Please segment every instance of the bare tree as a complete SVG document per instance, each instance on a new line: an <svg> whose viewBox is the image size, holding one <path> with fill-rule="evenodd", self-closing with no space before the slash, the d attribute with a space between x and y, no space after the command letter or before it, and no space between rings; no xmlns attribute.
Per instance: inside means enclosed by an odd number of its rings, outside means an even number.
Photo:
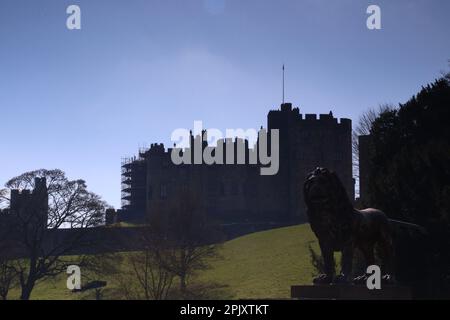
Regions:
<svg viewBox="0 0 450 320"><path fill-rule="evenodd" d="M165 268L165 265L162 260L166 253L166 249L157 242L154 241L155 237L148 232L148 228L146 233L143 233L139 240L143 250L142 251L130 253L126 258L131 267L117 275L116 279L119 283L119 291L122 296L129 300L163 300L167 299L170 293L175 275Z"/></svg>
<svg viewBox="0 0 450 320"><path fill-rule="evenodd" d="M121 294L128 299L151 299L158 300L176 296L186 298L194 296L206 296L205 290L217 290L218 286L198 286L191 290L188 290L189 279L198 272L209 268L209 259L218 256L217 252L219 239L216 235L213 227L207 219L199 198L191 192L185 191L179 191L158 203L155 203L152 209L152 214L140 242L143 246L143 250L130 255L129 260L133 270L117 276ZM179 279L179 293L172 289L175 278Z"/></svg>
<svg viewBox="0 0 450 320"><path fill-rule="evenodd" d="M189 278L199 271L209 268L208 260L213 257L217 257L217 252L218 244L215 244L216 240L214 234L214 229L207 218L199 197L187 191L182 191L172 197L167 205L169 209L168 214L163 216L156 214L153 218L150 224L150 232L153 236L153 246L159 248L155 253L158 261L163 265L164 269L177 276L180 281L180 291L183 297L187 296L187 286Z"/></svg>
<svg viewBox="0 0 450 320"><path fill-rule="evenodd" d="M87 190L86 183L82 180L69 180L61 170L41 170L28 172L12 179L6 183L6 187L11 195L10 201L10 213L14 218L12 226L15 232L14 241L20 252L20 259L15 259L13 267L18 279L21 289L21 299L26 300L30 298L31 293L37 282L57 275L66 270L67 266L74 263L73 259L69 260L67 255L87 244L85 237L87 229L101 224L107 205L99 196ZM22 193L20 199L14 200L18 195L16 190L34 190L30 192Z"/></svg>
<svg viewBox="0 0 450 320"><path fill-rule="evenodd" d="M7 300L8 295L10 290L16 282L17 277L12 266L12 262L8 256L8 248L3 246L0 249L0 299Z"/></svg>
<svg viewBox="0 0 450 320"><path fill-rule="evenodd" d="M87 291L94 292L95 300L101 300L103 297L103 293L108 281L104 280L114 275L119 275L121 271L120 266L123 261L123 256L121 253L113 252L108 252L104 253L100 253L81 256L80 261L78 265L83 271L81 275L83 285L80 291L86 292Z"/></svg>
<svg viewBox="0 0 450 320"><path fill-rule="evenodd" d="M2 210L1 208L5 208L1 204L5 205L7 197L6 196L6 190L0 190L0 294L0 299L7 300L8 295L11 288L16 284L17 276L12 266L12 261L14 257L14 249L12 243L10 239L12 233L11 232L9 224L10 220L9 211L7 210Z"/></svg>
<svg viewBox="0 0 450 320"><path fill-rule="evenodd" d="M379 115L395 108L391 105L387 104L382 104L377 109L371 108L364 112L360 117L352 132L352 153L353 171L353 175L359 183L359 143L358 136L369 135L372 127L373 122L377 119ZM359 188L357 188L357 193L359 193Z"/></svg>
<svg viewBox="0 0 450 320"><path fill-rule="evenodd" d="M9 199L7 195L7 190L5 189L0 189L0 210L4 209Z"/></svg>
<svg viewBox="0 0 450 320"><path fill-rule="evenodd" d="M130 259L134 274L137 280L143 296L147 300L162 300L167 299L174 279L174 274L169 271L162 262L161 257L166 253L162 252L155 253L159 250L156 248L150 248L135 254Z"/></svg>
<svg viewBox="0 0 450 320"><path fill-rule="evenodd" d="M9 261L0 261L0 298L3 300L7 300L8 295L11 288L16 278L16 275Z"/></svg>

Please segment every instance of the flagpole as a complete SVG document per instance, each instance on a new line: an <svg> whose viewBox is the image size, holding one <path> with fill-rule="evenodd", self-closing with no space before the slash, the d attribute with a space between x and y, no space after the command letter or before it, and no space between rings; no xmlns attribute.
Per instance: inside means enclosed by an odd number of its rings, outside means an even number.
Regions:
<svg viewBox="0 0 450 320"><path fill-rule="evenodd" d="M282 102L284 105L285 101L285 67L283 63L282 70Z"/></svg>

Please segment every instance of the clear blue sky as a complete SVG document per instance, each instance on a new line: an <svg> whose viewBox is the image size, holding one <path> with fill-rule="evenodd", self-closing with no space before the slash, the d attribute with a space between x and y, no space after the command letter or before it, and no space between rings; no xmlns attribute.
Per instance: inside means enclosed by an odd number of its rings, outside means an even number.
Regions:
<svg viewBox="0 0 450 320"><path fill-rule="evenodd" d="M120 163L122 157L133 155L140 146L154 142L169 144L172 129L193 127L193 120L202 120L206 127L227 128L258 128L266 123L268 109L278 108L281 101L281 65L286 63L286 99L300 108L302 113L324 113L333 110L335 116L356 119L365 109L384 103L404 102L424 85L438 77L448 66L450 55L450 0L419 1L311 0L158 0L86 1L0 0L0 184L25 171L41 168L61 168L72 178L84 178L91 189L117 208L120 204ZM382 30L371 31L366 28L366 9L370 3L380 5L382 14ZM71 4L80 5L82 14L82 30L66 30L66 7Z"/></svg>

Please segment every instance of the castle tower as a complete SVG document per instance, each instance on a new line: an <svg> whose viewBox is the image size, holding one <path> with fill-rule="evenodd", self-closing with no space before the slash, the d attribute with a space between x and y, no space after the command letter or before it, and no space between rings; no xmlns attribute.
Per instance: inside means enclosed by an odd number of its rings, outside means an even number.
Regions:
<svg viewBox="0 0 450 320"><path fill-rule="evenodd" d="M296 128L298 127L298 123L301 119L298 108L292 108L292 103L282 103L279 110L271 110L268 115L268 121L267 125L269 134L272 129L279 129L279 163L280 165L278 174L273 177L273 183L281 189L273 192L279 192L278 197L283 205L282 214L284 219L296 218L294 212L296 212L296 203L295 198L297 197L295 185L291 185L297 183L297 179L292 177L296 177L295 168L292 157L292 144L295 143L296 137Z"/></svg>
<svg viewBox="0 0 450 320"><path fill-rule="evenodd" d="M352 174L351 120L334 118L332 112L328 114L320 114L318 119L316 114L306 114L304 119L298 108L292 108L292 104L284 102L279 110L271 110L268 115L268 129L280 129L280 169L277 183L288 196L287 216L292 219L306 220L306 209L303 199L303 183L307 174L319 166L328 168L336 172L343 183L350 198L354 200L354 182Z"/></svg>
<svg viewBox="0 0 450 320"><path fill-rule="evenodd" d="M11 190L10 208L10 212L18 219L20 224L26 224L33 228L43 229L47 229L49 205L48 204L48 191L46 182L46 178L42 178L36 177L34 181L34 189L31 191L26 189L22 190Z"/></svg>

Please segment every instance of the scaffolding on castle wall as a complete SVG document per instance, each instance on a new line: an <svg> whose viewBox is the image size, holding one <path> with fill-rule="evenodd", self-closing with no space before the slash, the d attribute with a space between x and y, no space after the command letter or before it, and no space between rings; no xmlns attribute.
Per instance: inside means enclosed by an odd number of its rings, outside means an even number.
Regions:
<svg viewBox="0 0 450 320"><path fill-rule="evenodd" d="M140 157L133 156L133 157L122 158L121 165L121 203L122 209L131 209L136 202L141 202L144 200L140 198L145 197L145 184L142 182L145 181L145 177L143 166L145 166L144 159Z"/></svg>

